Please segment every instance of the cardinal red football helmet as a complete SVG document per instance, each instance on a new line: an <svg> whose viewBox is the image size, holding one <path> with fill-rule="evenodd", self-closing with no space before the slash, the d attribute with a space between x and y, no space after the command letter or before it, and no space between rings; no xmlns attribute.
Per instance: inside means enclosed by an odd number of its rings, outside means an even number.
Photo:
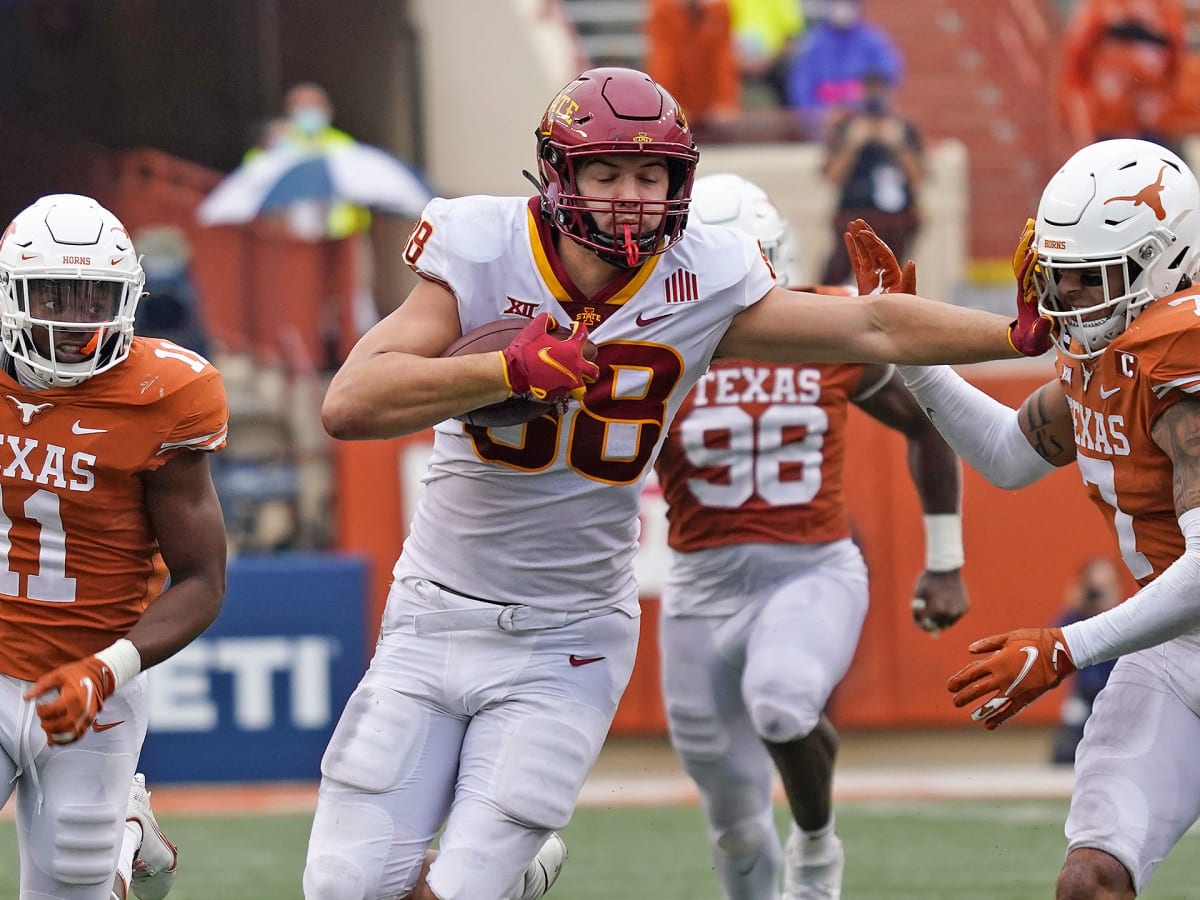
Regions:
<svg viewBox="0 0 1200 900"><path fill-rule="evenodd" d="M650 256L662 253L682 237L696 165L699 155L684 113L675 99L647 75L634 69L610 67L587 70L563 88L549 104L537 132L542 215L558 230L616 265L635 266ZM665 158L668 166L668 189L666 201L639 201L642 221L658 219L658 226L641 230L629 241L598 229L591 212L610 204L615 217L618 201L583 196L577 186L577 172L588 157L613 154L648 154ZM622 200L619 207L628 214L630 202Z"/></svg>

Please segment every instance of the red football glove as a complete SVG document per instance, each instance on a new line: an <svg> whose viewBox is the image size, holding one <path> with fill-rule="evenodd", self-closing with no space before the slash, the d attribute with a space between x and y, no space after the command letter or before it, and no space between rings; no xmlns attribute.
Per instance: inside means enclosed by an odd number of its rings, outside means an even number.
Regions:
<svg viewBox="0 0 1200 900"><path fill-rule="evenodd" d="M1064 677L1077 670L1060 628L1044 629L1022 629L981 639L970 645L969 652L976 654L991 653L990 657L970 663L949 679L947 687L954 694L953 705L959 708L969 705L987 694L995 692L995 696L973 710L971 716L974 721L983 721L987 729L992 730L1015 715L1044 693L1059 684Z"/></svg>
<svg viewBox="0 0 1200 900"><path fill-rule="evenodd" d="M1038 308L1038 292L1034 275L1037 265L1037 252L1034 246L1034 219L1028 219L1015 252L1012 263L1018 286L1017 297L1017 318L1009 325L1008 336L1009 342L1015 351L1024 356L1038 356L1053 347L1054 335L1054 323L1050 318L1040 315Z"/></svg>
<svg viewBox="0 0 1200 900"><path fill-rule="evenodd" d="M577 322L571 322L571 335L562 340L550 333L558 326L556 320L549 313L542 313L525 326L501 353L504 364L506 380L513 396L529 395L539 400L557 401L569 397L582 401L587 385L594 382L599 374L598 366L584 357L583 352L588 336L587 326Z"/></svg>
<svg viewBox="0 0 1200 900"><path fill-rule="evenodd" d="M882 293L901 293L914 294L916 290L915 262L909 260L902 270L891 248L876 234L868 223L859 218L849 223L848 230L843 235L860 296Z"/></svg>
<svg viewBox="0 0 1200 900"><path fill-rule="evenodd" d="M58 667L45 674L27 690L24 696L25 700L34 700L49 693L51 697L37 704L37 711L43 728L51 745L73 743L85 734L102 708L104 700L115 691L116 680L110 667L93 655Z"/></svg>

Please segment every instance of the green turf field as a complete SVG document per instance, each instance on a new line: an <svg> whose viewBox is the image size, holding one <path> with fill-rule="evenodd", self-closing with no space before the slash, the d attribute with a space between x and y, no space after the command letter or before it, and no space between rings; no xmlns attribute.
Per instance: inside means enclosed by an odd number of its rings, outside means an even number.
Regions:
<svg viewBox="0 0 1200 900"><path fill-rule="evenodd" d="M842 803L838 828L847 845L848 865L843 894L845 900L1028 900L1050 898L1063 847L1061 829L1065 801ZM701 900L718 897L708 863L699 810L693 807L579 810L565 834L571 857L552 895L557 900ZM180 875L170 900L297 900L309 816L161 818L164 831L181 846ZM1200 842L1190 835L1179 845L1140 900L1197 900L1199 896ZM16 897L15 838L11 822L0 827L0 897Z"/></svg>

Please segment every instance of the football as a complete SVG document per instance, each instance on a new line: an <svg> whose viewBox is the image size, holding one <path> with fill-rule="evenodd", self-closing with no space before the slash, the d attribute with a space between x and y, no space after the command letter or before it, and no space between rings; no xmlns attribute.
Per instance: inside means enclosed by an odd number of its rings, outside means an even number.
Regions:
<svg viewBox="0 0 1200 900"><path fill-rule="evenodd" d="M556 403L528 398L514 397L503 401L463 413L454 418L467 424L484 427L499 427L519 424L531 421L547 413L555 413L559 407ZM441 356L447 357L503 350L529 322L525 319L505 318L485 324L466 333L448 347ZM596 346L589 340L585 345L584 353L587 358L594 360L596 356ZM559 326L551 333L562 339L570 335L570 328Z"/></svg>

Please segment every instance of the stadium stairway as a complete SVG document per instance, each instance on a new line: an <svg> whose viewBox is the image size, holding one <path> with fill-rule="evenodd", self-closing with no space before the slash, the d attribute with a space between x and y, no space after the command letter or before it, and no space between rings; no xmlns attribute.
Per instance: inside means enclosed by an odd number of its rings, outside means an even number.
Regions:
<svg viewBox="0 0 1200 900"><path fill-rule="evenodd" d="M965 142L970 157L970 257L999 267L1003 278L1011 277L1007 268L1022 222L1034 211L1045 183L1072 148L1055 115L1053 59L1062 28L1059 14L1051 0L995 0L987 3L929 0L894 3L868 2L868 16L890 33L905 54L906 75L897 95L898 106L920 126L927 141L951 136Z"/></svg>
<svg viewBox="0 0 1200 900"><path fill-rule="evenodd" d="M581 47L593 65L614 65L641 67L646 48L642 27L647 12L648 0L565 0L563 8L579 33Z"/></svg>

